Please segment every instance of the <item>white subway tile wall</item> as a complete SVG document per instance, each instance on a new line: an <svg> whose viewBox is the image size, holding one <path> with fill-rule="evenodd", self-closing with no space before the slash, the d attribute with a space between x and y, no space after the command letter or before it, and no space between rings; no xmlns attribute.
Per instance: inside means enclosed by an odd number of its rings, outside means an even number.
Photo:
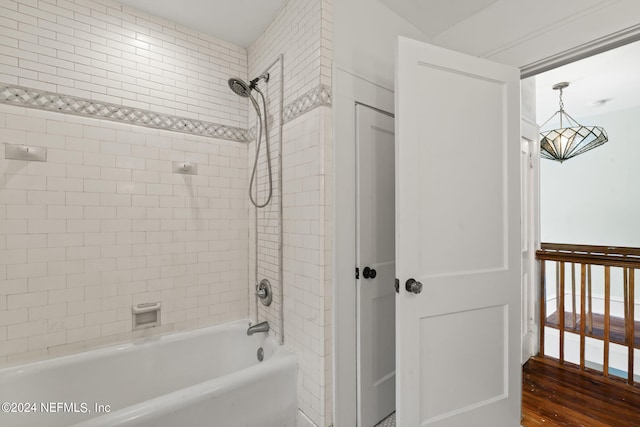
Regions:
<svg viewBox="0 0 640 427"><path fill-rule="evenodd" d="M323 202L324 208L322 213L324 222L324 240L323 244L324 256L323 264L324 280L324 299L323 303L324 315L323 323L324 329L324 376L322 384L323 396L325 404L325 414L327 421L326 425L332 425L333 421L333 342L333 222L333 130L332 111L324 107L320 113L322 120L320 129L321 133L320 141L323 147L322 166L322 180L324 196Z"/></svg>
<svg viewBox="0 0 640 427"><path fill-rule="evenodd" d="M249 73L251 78L260 74L276 59L279 54L284 54L284 105L287 106L306 93L319 85L331 86L332 52L332 0L289 0L260 37L249 49L248 55Z"/></svg>
<svg viewBox="0 0 640 427"><path fill-rule="evenodd" d="M331 242L329 225L331 220L325 213L331 210L329 200L324 198L330 194L330 181L327 174L331 172L330 156L331 110L326 107L320 107L286 124L283 148L283 162L286 166L283 171L284 235L284 275L285 291L284 320L285 342L296 352L300 365L298 394L300 410L317 425L325 427L332 425L331 386L331 317L331 257L326 253L332 248L324 246Z"/></svg>
<svg viewBox="0 0 640 427"><path fill-rule="evenodd" d="M172 115L244 128L247 124L247 102L228 91L227 80L230 75L247 76L247 51L242 48L109 0L70 0L66 1L42 0L2 0L0 7L0 82Z"/></svg>
<svg viewBox="0 0 640 427"><path fill-rule="evenodd" d="M330 94L332 59L332 0L289 0L260 38L248 49L249 77L259 76L282 54L284 58L283 101L284 112L296 110L293 106L313 104L311 111L302 107L302 115L294 112L284 119L283 142L275 131L279 121L280 108L279 63L269 70L272 80L267 84L260 84L268 93L274 179L278 179L278 148L282 143L282 167L283 239L281 243L277 227L279 223L278 205L280 193L276 185L274 203L265 210L258 211L258 277L267 276L272 283L276 297L281 291L278 269L277 245L283 244L284 322L285 344L296 352L299 358L298 393L299 409L319 427L332 426L331 290L331 216L326 214L332 211L331 195L331 126L330 99L319 95ZM266 309L259 305L259 319L266 319L279 330L278 316L279 304L274 304ZM310 97L300 99L310 93L317 93L312 102ZM264 168L260 182L266 182ZM250 114L250 124L255 116ZM253 143L250 153L255 149Z"/></svg>
<svg viewBox="0 0 640 427"><path fill-rule="evenodd" d="M141 336L146 331L131 332L131 304L161 300L163 325L152 333L188 328L244 317L254 307L246 286L253 280L254 209L248 209L247 188L256 142L248 145L139 127L127 124L0 105L0 142L48 147L48 162L37 164L0 159L0 364L61 355ZM270 83L260 83L267 96L274 186L273 203L257 214L259 277L268 277L274 285L274 305L260 309L259 316L269 320L276 335L281 333L279 326L280 297L284 281L285 343L298 354L300 365L298 394L300 410L320 427L332 425L331 362L331 196L331 100L299 116L293 114L280 135L280 110L318 88L328 94L331 86L332 46L332 0L289 0L255 44L248 51L108 0L6 0L0 3L0 82L237 127L253 126L254 116L245 100L228 91L228 77L252 78L263 72L280 54L284 55L284 80L280 81L280 63L272 68ZM170 172L173 160L198 163L198 175L181 175ZM258 199L266 197L266 151L259 158ZM283 245L284 275L279 277L279 245ZM279 204L285 209L280 230ZM284 187L279 189L280 168Z"/></svg>
<svg viewBox="0 0 640 427"><path fill-rule="evenodd" d="M68 353L152 333L190 328L245 317L247 313L247 151L245 144L160 131L121 123L0 105L0 143L25 144L48 148L47 163L5 160L3 146L0 150L0 365ZM247 102L228 90L226 81L230 75L247 76L247 50L108 0L56 1L7 0L0 3L0 82L243 128L247 127ZM162 327L131 333L131 305L151 301L163 301ZM198 176L181 175L170 172L173 160L198 163Z"/></svg>
<svg viewBox="0 0 640 427"><path fill-rule="evenodd" d="M272 304L268 307L258 303L258 320L268 320L277 338L281 338L280 323L280 314L282 287L282 283L280 275L280 256L281 234L280 211L281 200L280 181L280 120L281 98L280 89L281 85L280 66L278 62L271 70L271 76L267 84L261 82L260 86L266 97L268 130L273 187L271 203L263 208L257 209L252 209L252 224L257 224L258 270L258 281L266 277L270 282L274 293ZM267 200L269 189L269 182L265 142L263 140L258 161L257 182L258 193L257 202L261 204ZM249 168L252 168L255 154L255 140L250 146ZM252 240L251 265L251 272L255 270L255 240ZM251 123L255 122L256 113L250 113Z"/></svg>
<svg viewBox="0 0 640 427"><path fill-rule="evenodd" d="M4 159L4 145L0 146L0 364L14 363L69 353L145 335L197 327L246 317L247 311L247 231L249 226L246 205L247 169L247 144L238 143L0 104L0 141L47 147L48 162L30 162ZM132 304L162 301L162 327L132 332ZM172 161L198 163L198 176L172 173Z"/></svg>

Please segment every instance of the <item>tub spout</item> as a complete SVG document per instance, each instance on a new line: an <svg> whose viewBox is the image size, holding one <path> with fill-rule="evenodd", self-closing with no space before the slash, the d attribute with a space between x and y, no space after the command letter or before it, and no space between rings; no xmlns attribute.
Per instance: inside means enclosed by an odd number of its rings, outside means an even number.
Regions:
<svg viewBox="0 0 640 427"><path fill-rule="evenodd" d="M262 322L249 327L247 330L247 335L252 335L257 332L268 332L270 328L269 325L268 321L264 321Z"/></svg>

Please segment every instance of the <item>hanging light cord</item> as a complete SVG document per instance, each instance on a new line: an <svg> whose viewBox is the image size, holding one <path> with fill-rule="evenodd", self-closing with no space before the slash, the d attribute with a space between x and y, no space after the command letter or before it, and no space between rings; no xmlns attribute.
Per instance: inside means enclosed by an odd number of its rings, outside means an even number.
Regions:
<svg viewBox="0 0 640 427"><path fill-rule="evenodd" d="M560 123L560 128L564 127L563 126L562 118L564 111L564 105L562 97L563 95L563 90L561 87L559 90L559 103Z"/></svg>
<svg viewBox="0 0 640 427"><path fill-rule="evenodd" d="M540 126L541 129L558 114L560 117L560 129L564 128L563 127L563 116L566 117L568 122L571 127L577 127L581 126L577 121L564 110L564 103L562 98L563 94L563 88L561 87L556 90L559 90L559 110L555 113Z"/></svg>

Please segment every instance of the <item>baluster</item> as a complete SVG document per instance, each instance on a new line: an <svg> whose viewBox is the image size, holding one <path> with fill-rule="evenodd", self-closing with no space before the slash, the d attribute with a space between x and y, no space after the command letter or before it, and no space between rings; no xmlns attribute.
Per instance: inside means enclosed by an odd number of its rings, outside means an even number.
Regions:
<svg viewBox="0 0 640 427"><path fill-rule="evenodd" d="M634 384L634 360L635 338L635 287L634 278L635 270L632 268L629 269L628 284L629 305L628 312L629 312L628 330L628 383L632 385Z"/></svg>
<svg viewBox="0 0 640 427"><path fill-rule="evenodd" d="M580 369L584 371L585 369L585 333L586 311L585 313L586 299L585 291L586 285L586 265L581 263L581 279L580 302L581 306L580 317Z"/></svg>
<svg viewBox="0 0 640 427"><path fill-rule="evenodd" d="M628 331L627 327L628 315L628 268L623 267L623 293L624 297L623 302L624 300L623 307L623 315L625 328L624 332L625 336L625 341L628 337L627 336Z"/></svg>
<svg viewBox="0 0 640 427"><path fill-rule="evenodd" d="M559 357L560 363L564 363L564 342L565 334L564 336L565 326L565 294L564 296L565 288L565 263L561 261L560 266L560 279L559 308L563 311L558 310L559 320Z"/></svg>
<svg viewBox="0 0 640 427"><path fill-rule="evenodd" d="M592 265L588 264L588 301L587 299L588 307L588 332L591 336L593 333L593 318L592 295Z"/></svg>
<svg viewBox="0 0 640 427"><path fill-rule="evenodd" d="M603 376L608 378L609 374L609 354L610 332L610 266L605 266L605 287L604 316L604 347Z"/></svg>
<svg viewBox="0 0 640 427"><path fill-rule="evenodd" d="M624 343L628 346L630 345L629 324L629 294L628 296L629 288L628 267L623 267L623 308L624 330Z"/></svg>
<svg viewBox="0 0 640 427"><path fill-rule="evenodd" d="M557 318L558 325L560 321L560 267L560 263L561 265L560 261L556 262L556 278L555 282L556 290L556 311L558 319Z"/></svg>
<svg viewBox="0 0 640 427"><path fill-rule="evenodd" d="M545 351L545 337L546 315L546 267L545 269L546 261L541 259L540 272L541 279L540 294L540 308L539 337L540 335L539 344L539 352L541 357L544 357Z"/></svg>
<svg viewBox="0 0 640 427"><path fill-rule="evenodd" d="M577 328L576 307L576 292L575 271L575 263L571 262L572 278L572 317L573 323L572 328L575 332L576 326Z"/></svg>

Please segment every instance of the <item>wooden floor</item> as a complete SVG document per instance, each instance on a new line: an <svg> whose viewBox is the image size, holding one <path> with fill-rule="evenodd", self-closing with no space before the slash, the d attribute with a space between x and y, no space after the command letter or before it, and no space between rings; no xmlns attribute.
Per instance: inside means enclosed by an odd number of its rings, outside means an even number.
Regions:
<svg viewBox="0 0 640 427"><path fill-rule="evenodd" d="M523 370L522 427L553 426L571 426L602 427L606 426L623 427L640 426L640 387L630 386L614 380L606 380L593 374L584 374L572 365L560 366L555 360L532 358L525 365Z"/></svg>

